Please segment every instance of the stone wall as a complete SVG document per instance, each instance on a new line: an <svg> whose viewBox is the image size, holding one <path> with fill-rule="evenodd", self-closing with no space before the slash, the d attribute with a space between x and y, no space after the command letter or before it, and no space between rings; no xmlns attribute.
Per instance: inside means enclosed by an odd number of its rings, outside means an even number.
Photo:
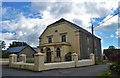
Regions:
<svg viewBox="0 0 120 78"><path fill-rule="evenodd" d="M0 58L0 65L8 65L9 63L9 59L7 58Z"/></svg>
<svg viewBox="0 0 120 78"><path fill-rule="evenodd" d="M94 59L94 54L90 54L90 59L80 60L78 60L78 55L75 53L72 54L72 61L64 62L50 63L44 63L44 54L43 54L39 52L40 53L35 54L34 59L34 63L26 63L26 55L22 54L20 55L21 61L19 62L17 62L17 55L15 54L11 54L9 58L9 67L17 68L22 69L30 70L35 71L40 71L53 69L62 68L67 68L76 67L85 66L94 65L95 64Z"/></svg>

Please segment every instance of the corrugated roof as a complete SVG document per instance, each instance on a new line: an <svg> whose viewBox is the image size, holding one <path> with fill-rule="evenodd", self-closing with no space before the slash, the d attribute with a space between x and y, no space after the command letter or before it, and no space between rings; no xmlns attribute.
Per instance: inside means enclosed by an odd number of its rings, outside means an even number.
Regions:
<svg viewBox="0 0 120 78"><path fill-rule="evenodd" d="M8 48L7 52L13 53L17 53L21 51L22 50L28 46L18 46L16 47Z"/></svg>

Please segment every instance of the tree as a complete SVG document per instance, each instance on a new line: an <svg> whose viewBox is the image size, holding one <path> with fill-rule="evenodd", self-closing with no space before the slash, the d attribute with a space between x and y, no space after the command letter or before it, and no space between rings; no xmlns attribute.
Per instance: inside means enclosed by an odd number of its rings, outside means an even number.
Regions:
<svg viewBox="0 0 120 78"><path fill-rule="evenodd" d="M115 49L115 46L112 45L111 47L110 45L108 49Z"/></svg>
<svg viewBox="0 0 120 78"><path fill-rule="evenodd" d="M13 44L10 44L9 48L13 47L22 46L27 46L28 44L24 42L18 42L14 41L14 42L11 43Z"/></svg>
<svg viewBox="0 0 120 78"><path fill-rule="evenodd" d="M71 55L73 54L70 52L68 52L65 56L65 61L71 61L72 59Z"/></svg>
<svg viewBox="0 0 120 78"><path fill-rule="evenodd" d="M1 48L5 48L5 44L6 46L5 41L0 40L0 46Z"/></svg>

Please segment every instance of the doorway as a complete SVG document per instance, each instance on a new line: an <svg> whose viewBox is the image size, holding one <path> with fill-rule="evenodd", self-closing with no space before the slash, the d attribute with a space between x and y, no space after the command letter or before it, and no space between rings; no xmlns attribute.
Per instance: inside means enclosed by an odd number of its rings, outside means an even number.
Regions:
<svg viewBox="0 0 120 78"><path fill-rule="evenodd" d="M46 55L46 62L49 63L51 62L51 52L50 48L47 48Z"/></svg>

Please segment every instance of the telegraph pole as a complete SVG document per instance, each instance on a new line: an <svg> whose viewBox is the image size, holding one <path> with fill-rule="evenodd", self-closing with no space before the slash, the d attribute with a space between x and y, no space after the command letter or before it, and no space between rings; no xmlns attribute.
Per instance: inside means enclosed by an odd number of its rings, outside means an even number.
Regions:
<svg viewBox="0 0 120 78"><path fill-rule="evenodd" d="M95 53L94 50L94 34L93 23L92 26L92 42L93 54Z"/></svg>
<svg viewBox="0 0 120 78"><path fill-rule="evenodd" d="M95 50L94 45L94 28L92 23L92 46L93 50L92 50L95 57L94 61L95 59L95 65L96 63L96 56L95 52L94 48Z"/></svg>

